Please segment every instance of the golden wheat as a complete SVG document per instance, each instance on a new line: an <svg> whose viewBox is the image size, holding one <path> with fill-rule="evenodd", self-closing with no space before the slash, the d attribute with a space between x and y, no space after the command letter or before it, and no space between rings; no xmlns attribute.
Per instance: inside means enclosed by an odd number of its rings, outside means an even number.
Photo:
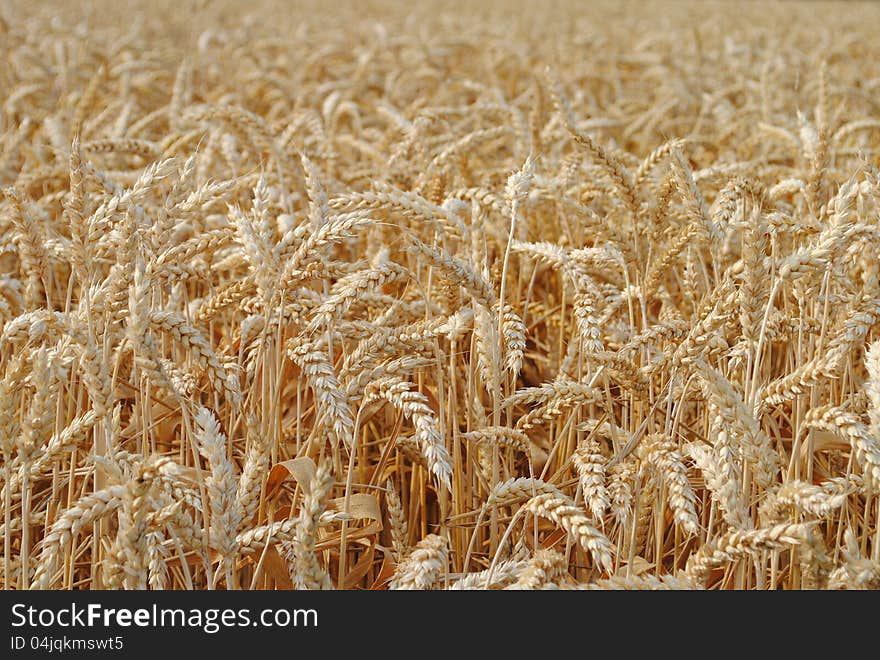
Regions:
<svg viewBox="0 0 880 660"><path fill-rule="evenodd" d="M880 152L878 6L818 4L556 2L538 10L526 2L331 3L118 3L12 3L0 9L3 98L0 116L0 363L1 587L8 589L859 589L880 587Z"/></svg>

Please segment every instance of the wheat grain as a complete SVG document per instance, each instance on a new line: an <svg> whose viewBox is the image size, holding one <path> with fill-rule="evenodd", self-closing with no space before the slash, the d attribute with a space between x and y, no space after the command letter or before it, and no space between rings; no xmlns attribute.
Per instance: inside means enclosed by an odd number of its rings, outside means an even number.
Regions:
<svg viewBox="0 0 880 660"><path fill-rule="evenodd" d="M851 12L820 3L662 5L663 21L642 21L658 7L560 2L536 9L526 3L379 3L366 12L350 3L292 8L270 0L244 5L221 0L196 13L171 3L90 1L88 9L48 0L14 5L0 20L3 85L0 144L0 586L7 589L241 589L414 587L418 588L783 589L876 587L880 554L876 493L880 487L880 266L875 262L880 194L877 9L866 4ZM330 498L336 484L345 484L346 505Z"/></svg>

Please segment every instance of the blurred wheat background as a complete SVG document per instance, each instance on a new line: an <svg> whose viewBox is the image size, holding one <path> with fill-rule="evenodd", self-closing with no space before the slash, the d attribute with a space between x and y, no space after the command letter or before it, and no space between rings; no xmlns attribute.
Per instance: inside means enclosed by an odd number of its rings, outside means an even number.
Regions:
<svg viewBox="0 0 880 660"><path fill-rule="evenodd" d="M871 588L880 585L880 316L880 6L860 3L691 3L103 2L0 4L0 396L2 586L7 589L807 589Z"/></svg>

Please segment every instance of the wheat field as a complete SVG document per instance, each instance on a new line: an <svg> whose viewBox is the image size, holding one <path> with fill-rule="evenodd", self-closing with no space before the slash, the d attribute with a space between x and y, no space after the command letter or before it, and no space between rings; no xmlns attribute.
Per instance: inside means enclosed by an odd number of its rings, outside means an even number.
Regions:
<svg viewBox="0 0 880 660"><path fill-rule="evenodd" d="M880 6L855 3L407 3L137 2L127 5L100 1L0 4L0 414L3 589L863 589L880 587Z"/></svg>

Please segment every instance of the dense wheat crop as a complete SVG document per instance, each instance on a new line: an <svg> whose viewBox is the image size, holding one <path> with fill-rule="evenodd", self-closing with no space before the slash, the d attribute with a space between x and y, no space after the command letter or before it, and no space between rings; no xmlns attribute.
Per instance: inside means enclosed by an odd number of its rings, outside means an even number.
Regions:
<svg viewBox="0 0 880 660"><path fill-rule="evenodd" d="M9 589L382 589L695 588L728 589L868 588L880 586L880 7L856 4L514 4L356 3L73 3L6 3L0 7L0 522L2 586Z"/></svg>

